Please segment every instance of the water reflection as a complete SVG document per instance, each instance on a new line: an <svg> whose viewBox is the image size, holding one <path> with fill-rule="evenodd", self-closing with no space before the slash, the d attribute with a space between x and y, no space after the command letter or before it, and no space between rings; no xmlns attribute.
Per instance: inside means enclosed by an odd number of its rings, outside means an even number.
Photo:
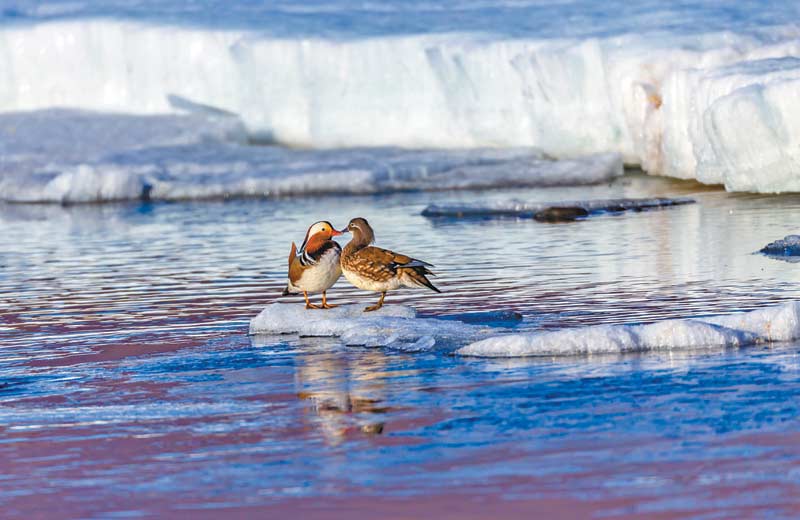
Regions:
<svg viewBox="0 0 800 520"><path fill-rule="evenodd" d="M320 213L337 225L360 213L377 226L379 244L423 256L440 268L443 295L399 291L392 303L409 303L424 314L525 331L581 325L649 321L747 309L800 297L797 266L752 254L768 241L794 232L800 197L737 196L698 190L697 205L632 215L601 217L572 225L550 226L524 219L486 222L427 221L418 214L427 203L522 197L545 200L686 194L687 185L661 179L626 178L607 186L470 193L410 193L391 196L79 207L0 207L0 363L8 376L0 381L0 412L7 442L0 442L0 468L9 469L0 493L2 509L9 512L8 496L23 509L41 504L40 489L51 489L51 505L67 503L59 493L109 497L117 503L81 501L74 518L125 516L142 509L141 516L176 516L175 504L208 510L222 502L271 506L273 497L306 497L316 505L335 495L345 500L382 493L403 493L411 501L455 487L460 494L535 497L546 491L573 506L576 498L625 496L654 510L685 511L684 505L652 507L656 501L689 495L702 504L714 484L696 485L697 465L705 479L739 479L745 489L761 484L756 472L768 473L785 485L795 485L800 366L797 344L735 350L548 359L493 360L450 357L441 348L412 354L344 347L334 339L279 337L247 338L247 324L284 286L287 245L307 228L309 215ZM338 303L364 302L366 295L341 282L335 288ZM76 453L72 466L42 458ZM753 447L771 442L784 447L766 454ZM130 491L148 481L147 501ZM115 488L94 476L117 478ZM742 517L729 507L723 517ZM86 475L79 490L74 475Z"/></svg>
<svg viewBox="0 0 800 520"><path fill-rule="evenodd" d="M391 410L385 403L386 395L386 355L376 349L360 353L356 359L338 352L331 354L298 354L295 375L295 384L298 397L308 403L306 420L321 432L326 442L331 445L341 444L354 432L369 435L381 435L385 426L385 414Z"/></svg>

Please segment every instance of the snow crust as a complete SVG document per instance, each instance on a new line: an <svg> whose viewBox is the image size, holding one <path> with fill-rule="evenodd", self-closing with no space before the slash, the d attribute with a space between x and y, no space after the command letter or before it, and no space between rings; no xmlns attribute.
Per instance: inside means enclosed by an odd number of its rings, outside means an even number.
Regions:
<svg viewBox="0 0 800 520"><path fill-rule="evenodd" d="M326 0L300 5L294 2L238 3L220 12L203 3L140 1L18 1L0 10L0 112L36 111L62 107L143 115L183 113L185 109L176 98L237 116L250 140L311 148L381 147L471 149L535 147L558 159L613 153L651 173L724 184L729 190L769 192L800 191L800 102L797 95L800 74L800 6L785 2L702 2L682 3L608 1L600 10L591 0L433 3L420 0L389 4ZM87 191L117 197L133 189L125 163L112 162L101 168L96 164L78 165L68 175L94 184ZM220 174L197 192L266 190ZM249 168L251 158L228 153L227 158ZM232 163L214 165L227 173Z"/></svg>
<svg viewBox="0 0 800 520"><path fill-rule="evenodd" d="M622 163L618 154L603 154L559 161L544 158L539 151L529 148L449 150L405 150L397 148L372 148L329 150L295 150L274 146L254 146L238 117L181 100L176 101L192 111L185 115L139 116L94 113L58 109L25 113L0 114L0 200L19 202L53 202L68 203L134 199L164 200L248 196L273 196L336 193L364 194L408 190L428 190L597 183L622 174Z"/></svg>
<svg viewBox="0 0 800 520"><path fill-rule="evenodd" d="M302 304L287 304L273 303L265 308L250 322L249 333L253 335L297 334L301 336L316 336L337 337L346 345L373 347L387 347L407 351L429 350L436 345L450 345L454 342L461 343L485 335L490 329L461 322L427 318L416 318L416 311L410 307L398 305L387 305L376 311L365 313L363 305L347 305L325 310L306 310Z"/></svg>
<svg viewBox="0 0 800 520"><path fill-rule="evenodd" d="M781 305L738 314L691 319L669 320L643 325L605 325L538 333L500 335L480 340L458 349L456 353L464 356L493 357L559 356L639 352L730 347L738 347L761 343L797 340L800 336L800 302L791 302Z"/></svg>
<svg viewBox="0 0 800 520"><path fill-rule="evenodd" d="M516 334L508 326L484 326L467 319L437 319L417 316L414 308L398 305L388 305L373 313L364 313L362 305L348 305L325 311L306 310L302 304L271 304L250 322L250 335L297 334L301 336L335 337L347 345L390 348L411 351L442 349L464 356L499 357L566 356L728 348L736 348L750 345L800 340L800 302L789 302L784 304L742 313L687 319L674 319L639 325L599 325L580 328ZM497 315L475 316L496 322Z"/></svg>
<svg viewBox="0 0 800 520"><path fill-rule="evenodd" d="M612 199L552 202L528 202L516 199L493 201L485 203L441 204L431 204L423 210L422 215L432 217L490 217L497 216L532 217L542 211L552 208L577 208L584 209L589 214L598 214L608 212L633 211L640 211L694 203L694 199L686 198L643 198L641 199Z"/></svg>

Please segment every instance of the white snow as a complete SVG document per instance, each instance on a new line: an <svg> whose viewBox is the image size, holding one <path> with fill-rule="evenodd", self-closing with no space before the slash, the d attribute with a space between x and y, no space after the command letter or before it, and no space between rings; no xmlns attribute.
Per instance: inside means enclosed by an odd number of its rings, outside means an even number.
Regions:
<svg viewBox="0 0 800 520"><path fill-rule="evenodd" d="M458 349L455 353L466 356L490 357L562 356L695 349L745 346L761 343L797 340L800 336L800 302L792 302L781 305L738 314L691 319L668 320L644 325L604 325L537 333L500 335L477 341Z"/></svg>
<svg viewBox="0 0 800 520"><path fill-rule="evenodd" d="M652 173L724 184L730 190L772 192L799 190L800 87L800 5L793 2L642 2L608 1L600 9L594 0L486 2L482 0L434 3L424 0L394 3L323 0L299 5L295 2L234 3L221 9L212 2L142 1L49 1L17 0L0 8L0 113L45 110L57 107L143 115L183 113L185 107L174 96L237 116L250 139L308 148L381 147L471 149L535 147L558 159L614 153ZM194 191L172 184L153 188L165 197L210 196L228 191L261 193L271 190L295 192L318 180L316 176L278 186L224 173L263 164L246 153L242 157L226 148L220 161L205 170L191 159L177 169L208 178ZM131 177L153 175L151 164L134 171L116 161L88 162L62 168L66 176L47 189L46 201L68 192L76 200L125 197L136 182ZM183 150L161 150L163 163L183 160ZM12 198L37 200L35 180L26 193ZM565 180L578 177L573 167L566 165ZM472 162L467 176L485 174ZM77 180L93 183L89 188L73 186ZM509 179L523 174L511 168Z"/></svg>
<svg viewBox="0 0 800 520"><path fill-rule="evenodd" d="M800 340L800 300L743 313L687 319L674 319L639 325L601 325L551 331L515 333L506 328L484 326L452 320L417 317L414 308L398 305L388 305L373 313L364 313L362 305L348 305L329 310L306 310L302 304L272 303L250 322L250 335L296 334L300 336L336 337L346 345L390 348L411 351L438 349L454 350L459 355L481 357L568 356L663 351L735 348L751 345Z"/></svg>
<svg viewBox="0 0 800 520"><path fill-rule="evenodd" d="M249 196L271 196L334 193L366 194L406 190L429 190L519 186L540 186L602 182L622 174L622 162L617 154L603 154L562 161L547 160L536 149L405 150L397 148L322 150L295 150L273 146L251 146L239 118L194 106L191 114L168 116L136 116L61 110L0 114L0 200L19 202L59 202L66 203L148 198L154 200Z"/></svg>
<svg viewBox="0 0 800 520"><path fill-rule="evenodd" d="M661 173L677 177L694 178L704 183L723 184L731 191L781 192L800 191L800 152L796 144L800 138L800 59L792 56L800 53L800 41L792 41L779 50L762 49L763 54L790 55L785 57L747 60L713 68L693 68L676 71L665 84L661 156Z"/></svg>
<svg viewBox="0 0 800 520"><path fill-rule="evenodd" d="M387 305L376 311L365 313L363 305L347 305L325 310L306 310L302 304L290 304L272 303L250 322L249 333L253 335L297 334L301 336L316 336L337 337L346 345L374 347L386 347L408 351L430 350L434 345L450 344L455 341L461 343L487 334L490 329L461 322L428 318L417 318L414 308L398 305Z"/></svg>

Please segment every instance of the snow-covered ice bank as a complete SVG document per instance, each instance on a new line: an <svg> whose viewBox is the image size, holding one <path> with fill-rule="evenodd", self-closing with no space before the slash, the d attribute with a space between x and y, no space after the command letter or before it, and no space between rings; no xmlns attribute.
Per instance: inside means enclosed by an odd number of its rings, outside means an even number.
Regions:
<svg viewBox="0 0 800 520"><path fill-rule="evenodd" d="M797 340L800 336L800 302L791 302L781 305L738 314L691 319L668 320L644 325L605 325L538 333L501 335L477 341L458 349L455 353L466 356L493 357L558 356L639 352L728 347L738 347L760 343Z"/></svg>
<svg viewBox="0 0 800 520"><path fill-rule="evenodd" d="M487 203L457 204L431 204L422 211L422 216L433 217L454 217L458 218L483 217L507 217L534 218L545 221L560 220L570 220L574 218L614 212L650 210L694 203L694 199L686 198L644 198L642 199L612 199L577 201L565 201L549 203L539 202L527 202L519 200L495 201Z"/></svg>
<svg viewBox="0 0 800 520"><path fill-rule="evenodd" d="M774 192L800 191L800 150L797 145L800 140L800 99L797 95L800 84L800 59L796 58L800 49L800 40L794 39L786 42L753 50L749 59L712 67L693 67L674 71L665 82L662 89L663 103L658 124L660 128L652 131L660 136L661 145L644 164L648 170L676 177L693 178L705 183L725 185L727 189L739 191Z"/></svg>
<svg viewBox="0 0 800 520"><path fill-rule="evenodd" d="M297 334L301 336L316 336L337 337L346 345L374 347L386 347L408 351L428 350L436 346L453 346L485 336L493 329L456 321L427 318L417 318L414 308L398 305L388 305L376 311L365 313L363 305L347 305L325 310L306 310L302 304L287 304L273 303L262 310L260 314L251 320L249 330L250 335Z"/></svg>
<svg viewBox="0 0 800 520"><path fill-rule="evenodd" d="M254 196L274 196L335 193L366 194L410 190L430 190L574 184L602 182L622 174L622 162L618 154L603 154L559 161L546 158L537 150L528 148L448 150L405 150L397 148L372 148L329 150L293 150L279 146L251 146L242 122L235 116L193 106L189 114L164 116L129 116L58 110L0 114L0 200L19 202L56 202L67 203L143 199L156 200Z"/></svg>
<svg viewBox="0 0 800 520"><path fill-rule="evenodd" d="M168 96L176 94L238 115L252 139L316 148L377 146L467 148L534 146L557 158L619 152L627 163L642 165L649 172L724 184L728 189L769 192L800 190L799 103L796 95L800 73L800 6L791 2L605 2L601 10L593 0L433 3L421 0L390 4L324 0L300 7L293 2L235 3L221 12L201 2L74 2L21 0L0 11L0 112L47 109L60 106L141 114L177 113Z"/></svg>

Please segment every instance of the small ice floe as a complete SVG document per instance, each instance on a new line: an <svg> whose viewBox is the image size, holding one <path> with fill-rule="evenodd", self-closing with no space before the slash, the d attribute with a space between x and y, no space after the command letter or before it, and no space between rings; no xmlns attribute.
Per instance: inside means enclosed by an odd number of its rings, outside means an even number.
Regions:
<svg viewBox="0 0 800 520"><path fill-rule="evenodd" d="M535 333L501 335L480 340L459 349L455 353L466 356L495 357L562 356L640 352L729 347L740 347L754 344L794 340L800 338L800 302L791 302L777 306L743 313L691 319L668 320L644 325L604 325Z"/></svg>
<svg viewBox="0 0 800 520"><path fill-rule="evenodd" d="M580 201L568 201L552 203L528 202L518 200L498 201L486 203L430 205L423 210L422 215L428 217L478 218L505 217L530 218L543 222L560 222L577 220L595 215L633 211L637 212L695 203L692 198L645 198L641 199L615 199Z"/></svg>
<svg viewBox="0 0 800 520"><path fill-rule="evenodd" d="M250 335L297 334L301 337L338 337L345 345L372 347L387 347L412 352L430 350L435 346L462 345L486 336L497 329L455 321L430 318L417 318L414 308L400 305L388 305L376 311L365 313L362 305L345 305L326 310L306 310L302 304L285 304L273 303L262 310L260 314L251 320L249 330Z"/></svg>
<svg viewBox="0 0 800 520"><path fill-rule="evenodd" d="M767 256L790 262L800 262L800 235L789 235L781 239L777 240L766 245L758 252Z"/></svg>

